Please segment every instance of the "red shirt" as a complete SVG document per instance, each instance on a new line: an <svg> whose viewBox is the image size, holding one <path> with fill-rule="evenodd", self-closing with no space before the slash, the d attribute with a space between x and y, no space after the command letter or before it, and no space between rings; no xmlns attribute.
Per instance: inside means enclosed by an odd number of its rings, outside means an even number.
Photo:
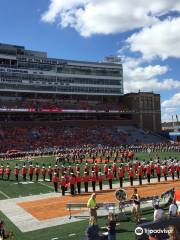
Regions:
<svg viewBox="0 0 180 240"><path fill-rule="evenodd" d="M98 177L98 182L102 182L103 181L103 177L104 176L100 175Z"/></svg>
<svg viewBox="0 0 180 240"><path fill-rule="evenodd" d="M82 177L80 176L76 176L76 182L79 183L82 181Z"/></svg>
<svg viewBox="0 0 180 240"><path fill-rule="evenodd" d="M107 179L109 180L113 179L113 173L111 171L109 174L108 172Z"/></svg>
<svg viewBox="0 0 180 240"><path fill-rule="evenodd" d="M48 166L48 173L49 175L52 174L52 170L53 172L52 168L49 168Z"/></svg>
<svg viewBox="0 0 180 240"><path fill-rule="evenodd" d="M24 167L22 169L22 175L28 174L27 173L27 169L28 168Z"/></svg>
<svg viewBox="0 0 180 240"><path fill-rule="evenodd" d="M53 176L52 180L53 182L54 183L58 183L59 180L57 176Z"/></svg>
<svg viewBox="0 0 180 240"><path fill-rule="evenodd" d="M69 180L70 185L71 184L75 184L76 182L76 178L77 177L71 176Z"/></svg>
<svg viewBox="0 0 180 240"><path fill-rule="evenodd" d="M40 172L40 171L39 167L35 167L35 174L39 174Z"/></svg>
<svg viewBox="0 0 180 240"><path fill-rule="evenodd" d="M151 170L153 170L155 167L153 161L150 165Z"/></svg>
<svg viewBox="0 0 180 240"><path fill-rule="evenodd" d="M138 176L142 176L143 170L142 172L142 167L141 166L137 168L137 174Z"/></svg>
<svg viewBox="0 0 180 240"><path fill-rule="evenodd" d="M64 179L63 178L60 182L60 184L62 187L66 187L66 180Z"/></svg>
<svg viewBox="0 0 180 240"><path fill-rule="evenodd" d="M146 169L146 173L147 175L150 174L151 170L150 167L147 167Z"/></svg>
<svg viewBox="0 0 180 240"><path fill-rule="evenodd" d="M6 174L10 174L11 171L9 167L7 168L6 169Z"/></svg>
<svg viewBox="0 0 180 240"><path fill-rule="evenodd" d="M85 175L83 177L83 181L85 182L89 182L89 176Z"/></svg>
<svg viewBox="0 0 180 240"><path fill-rule="evenodd" d="M87 165L84 167L84 171L87 172L89 171L89 166Z"/></svg>
<svg viewBox="0 0 180 240"><path fill-rule="evenodd" d="M99 172L98 171L98 166L96 165L95 164L93 168L95 173Z"/></svg>
<svg viewBox="0 0 180 240"><path fill-rule="evenodd" d="M96 175L92 174L94 175L91 175L91 180L92 182L96 182Z"/></svg>
<svg viewBox="0 0 180 240"><path fill-rule="evenodd" d="M170 172L173 173L175 172L175 168L173 164L170 169Z"/></svg>
<svg viewBox="0 0 180 240"><path fill-rule="evenodd" d="M113 165L113 172L116 172L117 170L117 165Z"/></svg>
<svg viewBox="0 0 180 240"><path fill-rule="evenodd" d="M134 173L133 170L129 170L129 174L128 172L129 176L130 177L134 177Z"/></svg>
<svg viewBox="0 0 180 240"><path fill-rule="evenodd" d="M19 168L15 168L14 170L14 174L17 175L19 174Z"/></svg>
<svg viewBox="0 0 180 240"><path fill-rule="evenodd" d="M44 167L42 167L41 172L44 177L46 174L46 168Z"/></svg>
<svg viewBox="0 0 180 240"><path fill-rule="evenodd" d="M3 174L4 172L4 168L2 166L0 169L0 174Z"/></svg>
<svg viewBox="0 0 180 240"><path fill-rule="evenodd" d="M31 165L29 168L29 174L33 174L34 170L34 169Z"/></svg>
<svg viewBox="0 0 180 240"><path fill-rule="evenodd" d="M156 172L157 174L161 174L161 167L159 166L156 167Z"/></svg>
<svg viewBox="0 0 180 240"><path fill-rule="evenodd" d="M168 167L166 165L163 169L163 174L166 175L168 171Z"/></svg>
<svg viewBox="0 0 180 240"><path fill-rule="evenodd" d="M107 173L108 171L109 166L108 168L108 166L104 166L104 173Z"/></svg>
<svg viewBox="0 0 180 240"><path fill-rule="evenodd" d="M121 178L123 178L124 177L124 173L123 168L121 168L118 173L118 177Z"/></svg>

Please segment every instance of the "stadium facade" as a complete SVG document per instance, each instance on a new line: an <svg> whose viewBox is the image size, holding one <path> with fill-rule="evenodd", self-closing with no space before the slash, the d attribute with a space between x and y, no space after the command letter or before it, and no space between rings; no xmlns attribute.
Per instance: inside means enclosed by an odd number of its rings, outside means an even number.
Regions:
<svg viewBox="0 0 180 240"><path fill-rule="evenodd" d="M11 45L7 44L0 44L0 107L1 121L21 123L24 121L29 122L57 122L61 121L61 124L76 124L104 124L110 126L114 124L119 125L132 125L145 130L156 132L161 132L160 94L143 92L123 94L123 68L121 63L113 62L112 58L108 58L102 62L95 62L75 61L60 59L48 58L46 52L27 50L22 46Z"/></svg>

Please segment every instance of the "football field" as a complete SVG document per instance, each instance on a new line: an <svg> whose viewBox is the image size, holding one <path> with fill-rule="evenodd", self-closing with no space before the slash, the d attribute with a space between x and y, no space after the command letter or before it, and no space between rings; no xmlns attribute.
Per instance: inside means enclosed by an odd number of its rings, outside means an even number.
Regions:
<svg viewBox="0 0 180 240"><path fill-rule="evenodd" d="M38 182L31 182L27 179L25 183L19 175L19 182L16 182L13 172L14 167L17 162L19 166L22 166L25 161L22 159L8 161L12 170L10 181L7 181L5 175L5 180L0 180L0 203L0 208L7 209L0 213L0 218L5 220L6 228L13 231L17 239L39 239L56 240L60 239L67 240L65 239L80 240L85 234L85 230L88 225L88 218L82 218L75 221L73 217L71 221L68 219L69 215L62 216L63 209L62 204L59 200L64 198L64 202L69 201L74 202L76 197L74 199L70 196L65 197L61 197L61 193L54 193L54 188L52 183L48 181L48 175L47 177L47 181L43 181L41 175ZM121 222L117 227L118 239L134 239L134 233L135 223L131 221L126 222ZM41 167L43 163L48 166L50 162L53 168L55 161L55 156L45 156L41 157L32 158L33 165L37 162ZM22 228L26 225L22 220L17 218L15 222L11 219L14 219L18 208L22 211L22 215L27 212L27 221L33 220L23 232ZM157 153L146 154L148 153L136 153L135 158L141 161L149 161L151 157L154 160ZM171 152L167 152L165 153L158 153L161 159L172 157L179 160L179 153ZM143 217L147 219L152 219L152 209L143 211ZM106 218L103 217L99 219L99 226L105 226ZM174 185L180 186L180 181L176 181L167 186L167 190ZM119 182L114 181L113 184L115 188ZM1 161L0 164L2 163L6 166L7 161ZM14 207L14 212L10 212L10 208ZM125 187L128 191L129 181ZM148 194L153 194L151 189ZM83 195L82 200L86 201ZM109 187L104 186L104 190ZM18 226L22 221L22 226ZM114 192L111 197L114 198ZM36 228L37 224L37 230L32 230ZM112 194L109 191L108 195ZM50 201L47 203L47 198ZM153 182L152 184L152 188L153 190ZM50 215L52 217L46 217ZM128 181L127 175L126 180ZM163 188L163 192L164 190L166 187ZM161 185L166 185L161 183ZM36 206L32 204L37 204Z"/></svg>

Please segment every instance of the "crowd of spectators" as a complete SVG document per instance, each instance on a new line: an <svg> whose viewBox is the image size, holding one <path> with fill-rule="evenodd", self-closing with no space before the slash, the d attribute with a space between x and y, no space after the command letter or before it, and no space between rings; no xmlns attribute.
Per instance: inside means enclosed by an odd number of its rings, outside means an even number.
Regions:
<svg viewBox="0 0 180 240"><path fill-rule="evenodd" d="M102 127L93 127L89 126L81 127L64 127L60 126L48 127L30 127L26 126L18 127L8 127L2 126L4 127L0 127L0 152L4 154L7 150L14 149L25 151L33 150L39 148L55 147L56 146L75 147L89 144L93 144L97 145L100 144L114 146L124 143L127 137L121 134L117 134L117 128L115 127L110 128Z"/></svg>
<svg viewBox="0 0 180 240"><path fill-rule="evenodd" d="M0 99L0 108L3 109L25 109L23 108L30 109L36 109L36 111L40 111L41 109L45 109L49 108L50 109L54 109L58 108L61 109L82 110L86 110L105 111L118 111L123 112L129 110L121 103L114 103L116 102L109 103L95 100L91 100L69 99L58 98L54 99L50 99L46 98L47 99L35 98L29 98L17 97L19 98Z"/></svg>

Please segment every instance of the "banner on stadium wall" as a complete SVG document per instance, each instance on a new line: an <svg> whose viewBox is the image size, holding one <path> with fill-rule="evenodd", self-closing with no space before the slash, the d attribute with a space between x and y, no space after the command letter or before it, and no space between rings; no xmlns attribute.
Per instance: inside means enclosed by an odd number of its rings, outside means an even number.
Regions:
<svg viewBox="0 0 180 240"><path fill-rule="evenodd" d="M23 108L23 109L9 108L0 108L0 112L28 112L28 109Z"/></svg>
<svg viewBox="0 0 180 240"><path fill-rule="evenodd" d="M67 113L107 113L105 112L112 113L118 113L121 111L112 111L108 110L110 111L99 110L99 111L94 110L76 109L78 110L74 109L68 109L52 108L42 108L39 110L38 111L34 108L0 108L0 112L49 112L54 113L52 112L58 113L62 112Z"/></svg>

